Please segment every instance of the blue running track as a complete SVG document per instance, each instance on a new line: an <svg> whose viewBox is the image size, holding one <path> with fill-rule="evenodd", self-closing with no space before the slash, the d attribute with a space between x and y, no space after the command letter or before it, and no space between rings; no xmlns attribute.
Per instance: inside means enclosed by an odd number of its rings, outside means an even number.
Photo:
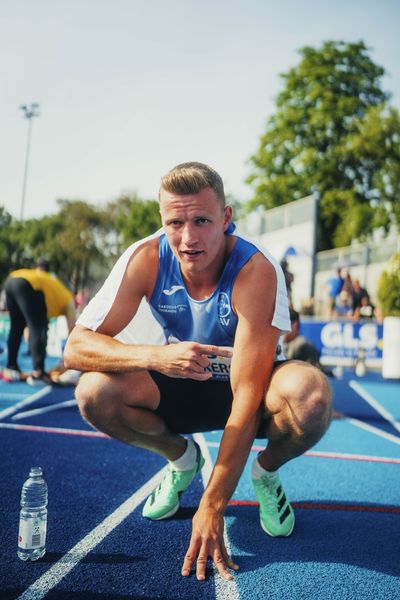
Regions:
<svg viewBox="0 0 400 600"><path fill-rule="evenodd" d="M30 388L26 383L10 384L0 381L0 511L1 537L0 600L40 600L128 600L140 599L187 600L234 599L257 600L397 600L400 596L400 381L386 381L373 372L357 379L352 371L345 371L343 380L332 379L335 407L344 417L335 419L326 435L311 451L283 467L281 473L285 489L295 508L297 526L289 538L270 538L260 529L257 507L250 481L250 463L262 445L262 440L256 440L244 473L226 511L227 542L240 570L231 582L224 582L210 566L207 580L202 584L193 577L183 579L179 573L191 532L191 521L213 462L218 451L221 431L197 436L207 458L206 467L182 498L181 510L171 519L153 523L141 517L141 508L146 496L162 475L164 461L148 452L126 446L90 429L82 420L73 401L75 388ZM16 555L21 486L31 466L43 466L49 489L47 553L39 562L23 563Z"/></svg>

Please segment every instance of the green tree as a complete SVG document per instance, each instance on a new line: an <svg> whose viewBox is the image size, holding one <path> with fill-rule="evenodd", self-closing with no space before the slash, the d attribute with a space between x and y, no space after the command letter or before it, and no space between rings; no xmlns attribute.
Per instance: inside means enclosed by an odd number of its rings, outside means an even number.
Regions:
<svg viewBox="0 0 400 600"><path fill-rule="evenodd" d="M47 252L47 256L57 271L63 274L63 278L68 282L74 291L99 279L103 279L104 275L108 269L109 263L115 259L112 245L108 239L113 226L109 221L105 211L81 200L57 200L61 210L53 217L50 230L58 230L57 237L53 241Z"/></svg>
<svg viewBox="0 0 400 600"><path fill-rule="evenodd" d="M0 206L0 286L8 275L10 268L10 257L12 253L12 243L10 237L10 230L12 219L11 215L5 210L3 206Z"/></svg>
<svg viewBox="0 0 400 600"><path fill-rule="evenodd" d="M378 289L377 291L378 299L380 303L383 317L390 316L400 316L400 253L396 253L392 258L387 269L383 271L378 281Z"/></svg>
<svg viewBox="0 0 400 600"><path fill-rule="evenodd" d="M30 267L34 264L35 257L29 245L28 236L30 228L30 222L23 222L12 218L4 209L0 209L0 284L2 284L7 276L12 270L23 267Z"/></svg>
<svg viewBox="0 0 400 600"><path fill-rule="evenodd" d="M124 247L157 231L161 225L161 220L159 210L159 203L155 200L142 200L135 193L131 196L125 195L108 205L107 210L108 214L112 219L115 226L121 237L121 244Z"/></svg>
<svg viewBox="0 0 400 600"><path fill-rule="evenodd" d="M6 228L2 229L0 240L1 274L3 279L11 270L23 267L31 268L39 257L44 257L49 261L51 270L74 292L85 285L91 285L95 281L104 278L109 262L115 258L108 242L111 225L103 210L98 209L83 201L58 200L59 212L45 217L21 221L8 219ZM4 237L7 243L2 243ZM3 255L5 256L3 268Z"/></svg>
<svg viewBox="0 0 400 600"><path fill-rule="evenodd" d="M319 48L305 47L300 50L301 62L282 76L285 86L276 99L277 112L267 121L266 132L261 136L258 150L249 160L252 170L247 180L254 188L254 196L248 208L260 205L270 208L298 199L316 191L320 195L320 205L318 247L322 249L348 244L354 238L365 239L374 227L379 226L388 231L392 223L400 224L400 212L398 199L400 178L400 117L398 111L388 105L389 96L379 85L385 69L374 64L368 54L368 49L362 41L355 43L327 41Z"/></svg>

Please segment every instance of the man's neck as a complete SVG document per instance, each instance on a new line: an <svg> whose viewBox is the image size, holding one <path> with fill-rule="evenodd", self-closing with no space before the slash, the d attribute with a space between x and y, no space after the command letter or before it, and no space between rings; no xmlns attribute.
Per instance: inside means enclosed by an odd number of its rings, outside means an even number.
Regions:
<svg viewBox="0 0 400 600"><path fill-rule="evenodd" d="M236 238L230 237L225 237L224 244L224 248L218 256L216 260L203 271L194 272L190 271L185 272L185 270L181 268L181 273L190 297L196 300L203 300L212 295L218 284L227 261L235 244Z"/></svg>

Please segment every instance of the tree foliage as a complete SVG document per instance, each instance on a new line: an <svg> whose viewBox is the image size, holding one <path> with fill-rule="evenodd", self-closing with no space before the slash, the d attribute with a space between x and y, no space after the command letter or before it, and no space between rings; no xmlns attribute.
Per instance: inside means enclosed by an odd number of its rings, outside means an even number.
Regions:
<svg viewBox="0 0 400 600"><path fill-rule="evenodd" d="M378 289L377 291L378 299L380 303L383 317L390 316L400 316L400 253L396 253L392 258L387 269L383 271L378 281Z"/></svg>
<svg viewBox="0 0 400 600"><path fill-rule="evenodd" d="M103 281L112 265L125 247L131 243L156 231L160 226L160 219L158 202L153 200L145 201L135 196L124 196L110 203L103 209L81 200L62 199L58 201L59 210L56 214L24 221L15 220L0 206L0 286L11 270L23 267L32 267L38 258L44 257L49 261L51 270L74 292L85 286L95 288Z"/></svg>
<svg viewBox="0 0 400 600"><path fill-rule="evenodd" d="M400 172L400 117L398 111L388 105L389 96L379 86L385 70L373 63L363 42L351 43L328 41L319 48L305 47L300 50L301 62L282 76L285 86L276 99L277 111L268 121L265 133L261 136L258 151L249 159L253 170L247 180L254 188L254 196L250 203L250 208L260 205L271 208L317 192L320 198L319 250L347 244L355 237L363 241L374 227L381 227L387 232L393 223L400 224L399 194Z"/></svg>
<svg viewBox="0 0 400 600"><path fill-rule="evenodd" d="M135 193L131 196L125 195L108 205L108 211L110 215L113 215L113 219L116 226L121 235L123 245L126 246L153 233L159 229L161 225L161 220L159 210L159 203L155 200L142 200Z"/></svg>
<svg viewBox="0 0 400 600"><path fill-rule="evenodd" d="M47 254L57 270L62 269L65 277L76 292L82 286L92 282L99 270L107 264L107 260L112 253L107 240L110 224L106 214L103 210L83 201L58 200L60 209L58 214L54 216L52 224L54 228L58 229L57 242L48 249Z"/></svg>
<svg viewBox="0 0 400 600"><path fill-rule="evenodd" d="M12 222L12 218L10 214L3 208L5 207L0 206L0 282L5 278L8 273L9 266L10 262L10 256L12 252L12 242L10 238L10 227Z"/></svg>

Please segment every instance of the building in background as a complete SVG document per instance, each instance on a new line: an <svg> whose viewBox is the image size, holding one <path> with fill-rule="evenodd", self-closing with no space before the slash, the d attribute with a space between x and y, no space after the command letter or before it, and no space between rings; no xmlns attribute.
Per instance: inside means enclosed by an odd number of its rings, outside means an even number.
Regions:
<svg viewBox="0 0 400 600"><path fill-rule="evenodd" d="M388 237L381 237L379 231L373 233L367 243L354 242L351 246L316 252L316 229L318 209L318 196L311 195L269 210L259 207L239 220L237 226L240 233L258 240L273 256L278 262L287 259L289 269L294 275L292 286L292 299L293 307L304 315L311 314L325 318L328 313L328 305L329 301L326 289L327 280L334 275L338 267L343 268L343 272L350 270L353 278L359 279L362 286L368 289L372 302L376 305L376 292L379 276L386 267L391 256L400 251L400 237L398 231L393 231Z"/></svg>
<svg viewBox="0 0 400 600"><path fill-rule="evenodd" d="M292 302L295 309L304 313L309 311L314 295L314 289L316 262L316 244L317 196L311 195L299 200L268 210L260 207L242 218L237 224L238 230L242 235L251 237L259 241L272 255L279 262L286 259L290 271L294 276L291 288Z"/></svg>

